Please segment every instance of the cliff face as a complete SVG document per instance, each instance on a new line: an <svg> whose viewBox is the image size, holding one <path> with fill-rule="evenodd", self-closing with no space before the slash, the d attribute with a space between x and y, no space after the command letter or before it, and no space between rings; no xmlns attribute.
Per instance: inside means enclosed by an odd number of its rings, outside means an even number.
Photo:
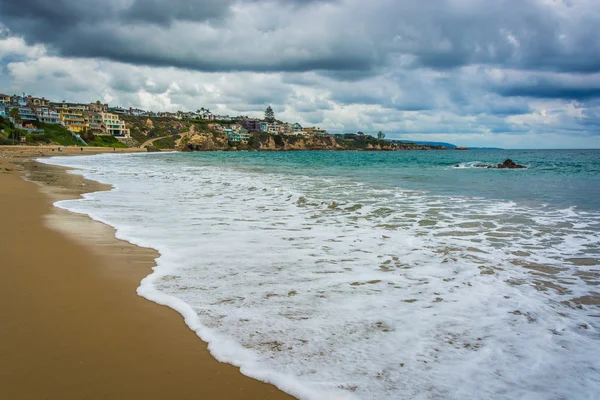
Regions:
<svg viewBox="0 0 600 400"><path fill-rule="evenodd" d="M327 137L305 137L283 136L275 136L263 134L259 134L250 139L247 146L250 149L265 151L282 151L305 150L342 150L346 148L339 144L335 139ZM242 144L240 148L245 147Z"/></svg>
<svg viewBox="0 0 600 400"><path fill-rule="evenodd" d="M178 149L184 151L230 151L240 150L273 151L320 150L360 150L383 151L406 150L429 150L433 148L429 146L401 143L391 143L371 138L363 138L345 139L330 137L305 137L259 134L253 135L247 143L229 143L226 133L202 132L194 134L180 142Z"/></svg>
<svg viewBox="0 0 600 400"><path fill-rule="evenodd" d="M170 118L155 118L124 116L120 116L126 123L131 132L131 136L139 145L151 139L181 134L190 130L192 123L188 121L182 121Z"/></svg>
<svg viewBox="0 0 600 400"><path fill-rule="evenodd" d="M122 116L130 129L133 140L127 145L148 146L153 145L158 149L175 149L183 151L226 151L245 150L268 151L321 150L363 150L382 151L405 150L428 150L436 148L428 145L419 145L411 143L391 143L368 136L350 135L350 138L330 137L305 137L274 135L263 133L256 133L252 135L247 143L234 143L229 141L226 133L219 133L214 130L214 124L209 121L188 121L169 118L155 118Z"/></svg>
<svg viewBox="0 0 600 400"><path fill-rule="evenodd" d="M188 151L205 151L230 150L227 134L222 134L207 132L199 132L201 133L196 133L187 139L182 140L179 145L179 150Z"/></svg>

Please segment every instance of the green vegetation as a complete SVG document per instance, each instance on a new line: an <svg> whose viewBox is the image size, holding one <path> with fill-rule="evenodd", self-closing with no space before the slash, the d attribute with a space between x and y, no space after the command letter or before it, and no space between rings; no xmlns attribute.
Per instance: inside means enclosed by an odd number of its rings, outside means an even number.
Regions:
<svg viewBox="0 0 600 400"><path fill-rule="evenodd" d="M199 127L203 125L205 126L209 121L197 121L177 120L172 118L162 117L155 117L151 118L143 117L121 116L119 117L126 122L130 130L132 138L136 140L140 145L149 139L178 134L189 131L193 123Z"/></svg>
<svg viewBox="0 0 600 400"><path fill-rule="evenodd" d="M95 135L91 133L87 132L81 134L82 139L89 145L87 146L96 147L105 147L124 148L128 147L122 143L116 138L112 136L106 135Z"/></svg>
<svg viewBox="0 0 600 400"><path fill-rule="evenodd" d="M271 106L268 106L266 110L265 111L265 120L270 123L273 123L275 120L275 115L273 110Z"/></svg>
<svg viewBox="0 0 600 400"><path fill-rule="evenodd" d="M14 128L12 124L8 119L4 119L3 117L0 117L0 145L9 145L13 144L12 135L13 130Z"/></svg>
<svg viewBox="0 0 600 400"><path fill-rule="evenodd" d="M54 143L66 146L79 146L82 144L76 140L66 128L61 125L56 124L38 123L39 128L45 131L42 133L34 133L26 135L28 143L34 143L47 144Z"/></svg>
<svg viewBox="0 0 600 400"><path fill-rule="evenodd" d="M153 143L154 147L159 150L170 149L175 149L176 145L176 141L181 138L181 135L173 135L175 136L170 136L162 139L156 140Z"/></svg>

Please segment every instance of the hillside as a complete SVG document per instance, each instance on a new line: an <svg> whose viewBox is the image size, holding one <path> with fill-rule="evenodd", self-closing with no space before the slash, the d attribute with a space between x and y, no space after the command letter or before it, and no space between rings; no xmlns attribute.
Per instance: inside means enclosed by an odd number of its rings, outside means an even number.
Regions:
<svg viewBox="0 0 600 400"><path fill-rule="evenodd" d="M383 151L406 150L430 150L435 148L429 146L401 143L391 143L371 137L345 139L338 137L307 137L272 135L264 133L254 134L246 144L229 142L226 134L207 131L202 131L181 139L178 149L185 151L213 151L218 150L223 151L234 150L277 151L312 150L376 150Z"/></svg>

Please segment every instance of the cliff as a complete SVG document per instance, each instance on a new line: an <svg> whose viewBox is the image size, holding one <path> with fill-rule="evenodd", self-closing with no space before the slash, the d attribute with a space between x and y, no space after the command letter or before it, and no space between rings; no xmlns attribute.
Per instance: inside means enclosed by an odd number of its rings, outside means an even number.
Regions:
<svg viewBox="0 0 600 400"><path fill-rule="evenodd" d="M392 143L370 137L355 137L351 139L345 139L338 137L307 137L272 135L262 133L252 135L248 143L230 143L226 134L204 131L189 136L180 141L178 149L184 151L213 151L217 150L226 151L246 150L263 151L285 151L308 150L360 150L383 151L408 150L425 150L438 149L431 146L402 143Z"/></svg>
<svg viewBox="0 0 600 400"><path fill-rule="evenodd" d="M273 151L318 150L367 150L378 151L443 149L442 147L422 144L399 142L393 143L371 137L354 134L344 138L338 135L327 137L320 137L314 136L308 137L273 135L262 133L256 133L252 135L247 143L239 143L229 142L227 134L213 130L215 122L203 121L191 121L168 118L156 118L121 116L127 123L137 147L149 147L157 150L166 149L175 149L183 151L233 151L240 150ZM222 122L228 124L232 122Z"/></svg>

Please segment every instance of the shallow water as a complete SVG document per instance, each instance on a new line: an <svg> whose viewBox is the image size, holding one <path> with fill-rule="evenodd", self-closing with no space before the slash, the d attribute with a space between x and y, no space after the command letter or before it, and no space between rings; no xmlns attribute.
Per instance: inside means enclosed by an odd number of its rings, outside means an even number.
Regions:
<svg viewBox="0 0 600 400"><path fill-rule="evenodd" d="M205 341L218 359L242 366L243 373L272 383L301 398L429 399L446 398L531 399L592 398L600 391L599 280L600 262L600 151L374 152L217 153L131 155L55 158L43 161L78 168L88 178L116 185L113 191L85 195L85 200L60 202L57 206L86 214L116 227L118 237L161 252L155 272L141 283L139 294L177 309ZM507 158L528 166L526 170L491 170L472 167L477 163L498 163Z"/></svg>

